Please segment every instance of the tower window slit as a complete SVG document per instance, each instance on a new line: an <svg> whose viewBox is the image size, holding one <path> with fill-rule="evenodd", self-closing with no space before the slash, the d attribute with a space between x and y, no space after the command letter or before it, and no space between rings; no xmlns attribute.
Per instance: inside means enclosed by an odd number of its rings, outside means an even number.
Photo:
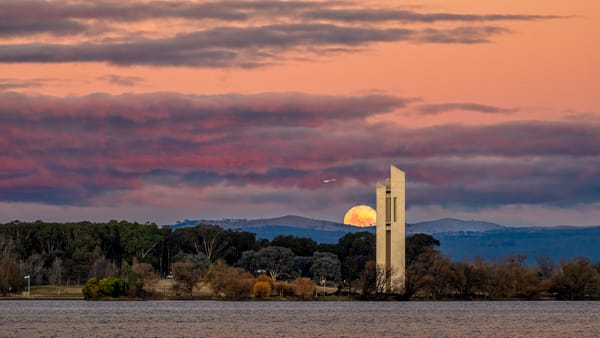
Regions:
<svg viewBox="0 0 600 338"><path fill-rule="evenodd" d="M387 196L386 197L386 205L385 209L386 215L386 224L390 224L391 222L391 197Z"/></svg>
<svg viewBox="0 0 600 338"><path fill-rule="evenodd" d="M397 197L394 197L393 200L393 208L394 222L398 221L397 220Z"/></svg>

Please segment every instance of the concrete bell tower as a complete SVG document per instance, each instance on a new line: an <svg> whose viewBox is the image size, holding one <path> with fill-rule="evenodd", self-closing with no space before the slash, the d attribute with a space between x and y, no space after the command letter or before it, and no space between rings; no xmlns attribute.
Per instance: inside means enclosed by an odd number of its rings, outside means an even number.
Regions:
<svg viewBox="0 0 600 338"><path fill-rule="evenodd" d="M405 276L405 172L391 165L390 172L390 177L386 180L385 185L378 183L376 189L376 263L379 270L385 273L386 279L384 292L402 292L404 288Z"/></svg>

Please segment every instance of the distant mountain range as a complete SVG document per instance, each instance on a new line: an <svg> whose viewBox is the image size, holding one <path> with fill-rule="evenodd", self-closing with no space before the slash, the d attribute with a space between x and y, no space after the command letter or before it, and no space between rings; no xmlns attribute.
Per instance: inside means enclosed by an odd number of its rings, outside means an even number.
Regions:
<svg viewBox="0 0 600 338"><path fill-rule="evenodd" d="M340 223L291 215L276 218L248 220L244 219L201 220L186 220L175 224L170 227L174 229L184 227L194 226L200 223L218 225L226 229L241 230L251 232L256 234L258 238L265 238L271 240L278 235L292 235L300 237L308 237L320 243L336 243L341 237L350 232L369 231L374 233L375 227L363 228L355 227Z"/></svg>
<svg viewBox="0 0 600 338"><path fill-rule="evenodd" d="M407 236L417 233L430 234L441 242L440 250L454 261L467 260L480 256L489 261L496 261L515 254L526 254L528 263L534 263L536 258L545 254L557 262L562 259L569 260L577 256L585 256L594 261L600 261L600 226L588 227L563 226L551 227L509 227L489 222L445 218L437 220L410 224L406 227ZM320 243L336 243L346 233L364 231L375 233L375 227L356 227L334 222L307 218L299 216L284 216L279 218L260 219L186 220L169 226L174 229L193 226L200 223L218 225L226 229L242 230L254 233L260 238L272 239L278 235L292 235L300 237L308 237Z"/></svg>
<svg viewBox="0 0 600 338"><path fill-rule="evenodd" d="M506 227L504 226L489 222L478 221L470 220L472 221L467 221L451 218L444 218L437 220L429 221L412 224L407 224L407 233L425 233L429 234L440 233L473 232L481 232L506 229Z"/></svg>

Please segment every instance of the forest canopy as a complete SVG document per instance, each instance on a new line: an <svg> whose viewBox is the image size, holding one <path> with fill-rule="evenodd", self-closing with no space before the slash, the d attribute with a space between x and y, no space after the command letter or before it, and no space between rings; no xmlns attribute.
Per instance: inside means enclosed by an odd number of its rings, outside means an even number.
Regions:
<svg viewBox="0 0 600 338"><path fill-rule="evenodd" d="M261 297L274 293L307 296L314 285L326 283L364 298L385 298L381 269L375 265L375 236L368 232L347 233L335 244L320 244L309 238L284 235L276 236L273 240L257 239L255 234L208 224L174 230L151 223L139 223L115 220L104 223L80 222L65 223L31 222L15 221L0 225L0 295L24 289L24 276L29 276L32 285L85 285L84 294L91 298L95 295L111 296L124 294L139 297L153 296L148 286L158 278L174 278L181 289L190 296L196 284L201 281L208 283L218 295L239 298L255 293ZM600 297L600 264L583 257L557 263L545 256L536 257L536 265L525 265L525 256L516 254L496 262L488 262L476 257L469 261L452 262L437 249L441 242L427 234L416 234L406 238L405 286L403 293L393 296L399 299L421 298L432 299L496 299L519 298L533 299L547 297L562 299L587 299ZM263 274L261 281L252 279ZM280 284L295 281L289 285Z"/></svg>

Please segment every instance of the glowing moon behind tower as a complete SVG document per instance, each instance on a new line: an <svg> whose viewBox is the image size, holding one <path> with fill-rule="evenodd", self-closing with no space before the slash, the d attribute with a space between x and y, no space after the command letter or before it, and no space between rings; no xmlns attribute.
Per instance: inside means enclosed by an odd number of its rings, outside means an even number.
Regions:
<svg viewBox="0 0 600 338"><path fill-rule="evenodd" d="M347 211L344 217L344 224L346 224L361 227L367 227L376 225L376 211L372 208L368 206L364 205L358 205L353 207Z"/></svg>

